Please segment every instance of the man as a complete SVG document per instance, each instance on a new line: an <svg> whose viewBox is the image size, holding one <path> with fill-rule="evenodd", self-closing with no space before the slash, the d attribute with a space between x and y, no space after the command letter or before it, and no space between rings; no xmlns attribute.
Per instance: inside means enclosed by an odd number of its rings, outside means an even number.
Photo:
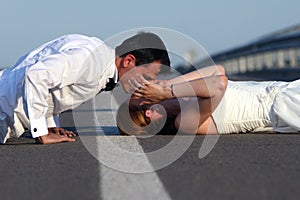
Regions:
<svg viewBox="0 0 300 200"><path fill-rule="evenodd" d="M22 57L18 61L13 67L0 72L0 142L3 143L10 137L18 137L23 134L24 130L29 129L32 135L39 143L46 144L74 141L71 137L76 134L58 127L58 121L57 116L63 111L74 108L97 95L101 91L108 90L114 88L106 86L109 83L115 83L119 80L125 91L130 92L134 89L130 83L131 78L139 79L137 75L141 75L148 79L155 79L160 70L162 65L170 65L169 57L164 44L160 38L156 35L151 33L140 33L126 40L114 50L109 47L102 41L94 37L89 37L81 35L66 35L46 43Z"/></svg>

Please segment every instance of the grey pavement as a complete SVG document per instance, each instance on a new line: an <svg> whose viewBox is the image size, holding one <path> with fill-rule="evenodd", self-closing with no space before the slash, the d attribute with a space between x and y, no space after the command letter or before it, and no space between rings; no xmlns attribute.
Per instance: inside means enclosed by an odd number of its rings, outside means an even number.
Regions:
<svg viewBox="0 0 300 200"><path fill-rule="evenodd" d="M242 135L227 135L221 136L214 149L203 159L198 158L199 148L204 137L198 135L191 146L180 158L170 165L155 172L143 174L136 174L120 172L105 166L96 160L87 150L78 136L76 142L51 145L40 145L34 144L34 140L25 138L11 140L5 145L0 146L0 151L2 159L1 163L0 184L1 199L299 199L300 193L300 136L296 134L246 134ZM155 136L147 139L137 139L144 152L152 151L169 142L172 136ZM125 136L111 136L116 141L122 141Z"/></svg>
<svg viewBox="0 0 300 200"><path fill-rule="evenodd" d="M155 158L145 155L139 160L132 162L115 159L114 150L102 148L109 141L116 146L124 148L129 151L142 152L152 152L172 142L173 136L159 135L148 138L138 138L118 135L113 116L115 112L115 108L103 102L98 102L99 98L107 102L110 98L106 95L101 95L93 103L89 102L74 111L64 113L62 120L62 126L72 128L75 124L80 137L76 137L76 142L50 145L41 145L35 144L33 139L27 138L10 139L5 145L0 145L0 152L2 159L0 163L0 186L1 200L28 199L124 199L247 199L299 199L300 193L300 134L241 134L221 135L213 150L205 157L199 160L198 153L205 136L196 136L191 145L177 160L163 168L152 172L143 174L127 173L113 169L107 163L99 162L97 155L118 164L128 165L132 168L155 168L156 162ZM183 141L189 136L181 136ZM97 148L90 148L93 144Z"/></svg>

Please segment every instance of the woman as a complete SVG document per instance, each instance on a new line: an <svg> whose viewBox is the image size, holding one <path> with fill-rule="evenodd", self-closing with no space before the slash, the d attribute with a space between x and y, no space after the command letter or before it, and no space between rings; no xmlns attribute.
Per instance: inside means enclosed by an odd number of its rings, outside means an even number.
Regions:
<svg viewBox="0 0 300 200"><path fill-rule="evenodd" d="M141 106L143 100L133 98L129 101L123 104L118 111L117 118L117 122L121 133L130 134L141 134L146 133L154 134L159 132L166 133L175 133L178 131L187 133L202 134L217 134L255 132L263 131L282 132L294 132L300 130L300 80L292 82L254 82L250 81L242 82L238 82L228 81L228 85L225 94L222 88L219 93L214 91L217 87L213 85L208 81L199 81L215 77L219 77L224 75L224 70L222 66L215 66L195 71L200 75L197 76L195 72L171 80L166 84L174 86L162 86L144 81L144 86L139 85L137 82L133 82L136 88L135 97L139 97L144 96L156 103L161 99L167 99L158 104L150 106L151 101L147 101ZM187 81L192 84L191 88L195 90L195 96L188 94ZM223 78L220 85L227 86L227 80ZM169 93L173 96L180 97L189 96L189 98L182 98L172 99ZM155 95L159 95L160 99L155 99ZM125 117L129 110L130 117ZM210 94L206 94L208 87L209 89ZM196 82L199 87L194 87Z"/></svg>

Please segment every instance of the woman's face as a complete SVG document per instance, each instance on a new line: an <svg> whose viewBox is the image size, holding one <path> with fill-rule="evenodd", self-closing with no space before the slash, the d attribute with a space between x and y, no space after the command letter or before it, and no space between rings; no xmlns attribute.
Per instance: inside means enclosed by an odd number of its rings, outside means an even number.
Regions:
<svg viewBox="0 0 300 200"><path fill-rule="evenodd" d="M165 112L163 112L164 108L160 105L156 104L156 105L151 106L149 110L148 108L145 112L146 117L150 118L152 122L153 121L158 121L164 118L164 114L163 113ZM162 108L163 110L161 110Z"/></svg>

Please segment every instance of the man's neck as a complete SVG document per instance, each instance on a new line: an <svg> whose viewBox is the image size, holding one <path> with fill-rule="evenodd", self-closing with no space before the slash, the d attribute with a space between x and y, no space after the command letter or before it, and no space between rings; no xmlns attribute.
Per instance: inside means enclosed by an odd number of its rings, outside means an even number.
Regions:
<svg viewBox="0 0 300 200"><path fill-rule="evenodd" d="M117 67L118 75L118 79L120 79L120 78L123 74L122 75L122 70L120 68L122 58L117 56L116 55L115 62L115 66Z"/></svg>

